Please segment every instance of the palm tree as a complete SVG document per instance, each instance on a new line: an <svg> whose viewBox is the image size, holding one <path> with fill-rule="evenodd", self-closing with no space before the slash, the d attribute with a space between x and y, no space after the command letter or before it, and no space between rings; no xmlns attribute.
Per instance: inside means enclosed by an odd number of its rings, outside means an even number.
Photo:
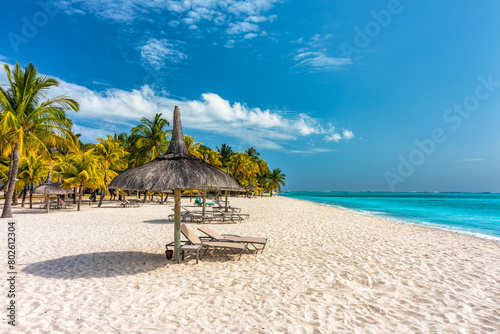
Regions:
<svg viewBox="0 0 500 334"><path fill-rule="evenodd" d="M260 153L258 153L254 147L250 147L245 150L245 153L251 157L251 159L255 161L256 157L257 159L259 155L260 157Z"/></svg>
<svg viewBox="0 0 500 334"><path fill-rule="evenodd" d="M286 177L278 167L277 169L273 169L273 171L268 174L268 178L270 185L270 195L272 198L272 194L273 190L281 192L281 185L285 186L285 182L284 182Z"/></svg>
<svg viewBox="0 0 500 334"><path fill-rule="evenodd" d="M206 162L211 165L219 168L223 166L220 160L220 156L219 152L215 151L208 147L204 145L200 145L198 148L198 152L204 157L207 156L207 160Z"/></svg>
<svg viewBox="0 0 500 334"><path fill-rule="evenodd" d="M252 160L248 154L240 152L232 154L229 163L234 179L237 180L241 185L244 180L246 180L251 177L255 177L258 172L258 165L254 162Z"/></svg>
<svg viewBox="0 0 500 334"><path fill-rule="evenodd" d="M70 136L72 123L66 116L66 111L72 110L78 111L79 105L76 101L64 96L58 96L54 98L45 100L47 91L50 87L60 85L56 79L38 75L36 67L30 62L23 71L17 62L12 73L8 65L4 64L9 84L8 88L0 87L0 133L1 141L7 144L6 153L10 155L9 173L7 186L8 190L5 196L5 202L1 218L12 218L11 206L15 188L20 156L26 146L43 151L48 151L47 146L60 146L71 143L67 138Z"/></svg>
<svg viewBox="0 0 500 334"><path fill-rule="evenodd" d="M216 148L220 155L220 159L223 167L227 167L231 156L234 153L231 147L228 145L224 143L223 143L220 148L218 147L216 147Z"/></svg>
<svg viewBox="0 0 500 334"><path fill-rule="evenodd" d="M131 135L128 139L133 145L135 149L133 153L135 160L135 166L137 166L148 162L167 152L168 146L171 130L167 130L167 126L169 126L169 122L163 118L161 113L154 115L153 119L142 118L140 124L131 129Z"/></svg>
<svg viewBox="0 0 500 334"><path fill-rule="evenodd" d="M102 188L102 176L101 178L102 170L98 158L93 149L84 152L80 151L69 154L67 161L63 161L62 171L60 173L64 178L63 186L79 186L79 196L77 210L80 211L81 203L83 192L87 187L98 188Z"/></svg>
<svg viewBox="0 0 500 334"><path fill-rule="evenodd" d="M190 154L191 154L202 159L203 159L203 154L198 151L199 146L204 144L202 142L196 143L194 141L196 137L192 137L187 135L184 135L184 141L187 148Z"/></svg>
<svg viewBox="0 0 500 334"><path fill-rule="evenodd" d="M47 160L33 152L29 155L20 159L19 168L19 173L18 177L19 181L24 182L24 191L22 203L22 207L24 207L25 198L27 189L32 187L42 182L47 176L49 168L49 164ZM32 195L30 191L29 202L30 200L30 209L32 209Z"/></svg>
<svg viewBox="0 0 500 334"><path fill-rule="evenodd" d="M125 156L129 154L122 145L122 143L114 139L108 135L106 139L98 138L98 142L95 147L99 162L102 167L104 180L103 180L104 188L99 201L98 207L101 207L102 202L108 191L108 180L110 181L119 174L118 172L124 171L128 166Z"/></svg>

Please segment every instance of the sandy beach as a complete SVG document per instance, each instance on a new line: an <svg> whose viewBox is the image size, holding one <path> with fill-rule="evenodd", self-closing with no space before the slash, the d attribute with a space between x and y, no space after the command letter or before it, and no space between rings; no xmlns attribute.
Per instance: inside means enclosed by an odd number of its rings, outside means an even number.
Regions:
<svg viewBox="0 0 500 334"><path fill-rule="evenodd" d="M212 228L218 232L270 238L263 254L243 256L240 261L227 261L223 257L206 255L198 266L191 256L178 265L166 260L164 244L173 240L173 224L165 218L172 213L171 206L147 204L139 208L119 208L107 201L104 208L83 206L81 212L60 210L46 215L41 210L13 209L17 224L18 274L17 290L18 322L14 330L3 321L2 328L14 333L207 333L500 333L500 243L442 231L369 217L346 211L286 198L274 197L247 199L231 198L231 204L250 214L250 219L237 224L212 224ZM2 220L1 246L5 255L7 242L6 220ZM3 278L1 288L5 314L7 283ZM188 223L189 227L200 235L196 224ZM2 273L7 272L6 261L2 261ZM189 204L189 199L182 198L183 204Z"/></svg>

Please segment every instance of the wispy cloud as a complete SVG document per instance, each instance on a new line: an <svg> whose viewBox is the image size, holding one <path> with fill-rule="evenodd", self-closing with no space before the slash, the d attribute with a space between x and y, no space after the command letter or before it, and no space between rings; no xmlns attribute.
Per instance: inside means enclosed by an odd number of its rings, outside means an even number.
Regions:
<svg viewBox="0 0 500 334"><path fill-rule="evenodd" d="M249 0L245 1L233 0L167 0L163 1L153 0L57 0L60 9L71 15L91 15L104 20L109 20L121 23L130 24L139 19L145 19L153 15L158 16L158 12L169 16L170 20L168 24L172 27L183 26L194 31L200 27L222 28L229 34L243 34L260 30L258 24L275 21L277 15L267 14L274 6L283 0Z"/></svg>
<svg viewBox="0 0 500 334"><path fill-rule="evenodd" d="M337 142L341 140L350 140L354 138L354 133L350 130L345 129L341 131L341 133L337 130L335 126L334 126L330 123L328 123L328 130L324 132L326 132L326 134L323 139L327 142L331 142L332 141Z"/></svg>
<svg viewBox="0 0 500 334"><path fill-rule="evenodd" d="M145 44L139 47L140 52L143 63L147 64L151 66L157 70L167 67L173 63L178 63L186 59L187 55L177 49L181 48L180 47L180 43L175 41L171 41L164 39L159 40L154 38L150 38Z"/></svg>
<svg viewBox="0 0 500 334"><path fill-rule="evenodd" d="M351 60L347 58L330 56L327 53L328 40L334 37L332 34L323 35L317 34L305 41L303 37L290 42L294 44L305 45L295 51L292 55L295 62L294 68L305 68L313 72L331 71L336 70L345 66L351 64Z"/></svg>
<svg viewBox="0 0 500 334"><path fill-rule="evenodd" d="M9 59L7 57L0 54L0 61L3 61L5 62Z"/></svg>
<svg viewBox="0 0 500 334"><path fill-rule="evenodd" d="M308 154L323 153L328 152L337 151L337 150L322 148L313 148L309 150L291 150L287 151L290 153L299 154Z"/></svg>

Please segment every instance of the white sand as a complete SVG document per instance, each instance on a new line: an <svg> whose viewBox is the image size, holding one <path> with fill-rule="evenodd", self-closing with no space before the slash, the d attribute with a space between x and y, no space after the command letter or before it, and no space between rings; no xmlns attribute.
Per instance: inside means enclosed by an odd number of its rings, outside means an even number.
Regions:
<svg viewBox="0 0 500 334"><path fill-rule="evenodd" d="M473 333L500 332L500 243L368 217L345 211L290 199L274 198L231 199L231 204L251 213L251 218L240 224L215 224L211 227L218 232L270 237L270 241L263 254L243 256L240 262L207 255L198 266L193 258L177 266L164 258L164 244L173 240L173 224L164 219L172 212L170 207L150 204L140 208L101 208L83 206L83 212L68 211L43 214L38 210L15 211L15 220L18 224L18 325L13 333L270 333ZM6 220L2 220L1 253L6 254ZM3 278L0 291L4 311L7 286ZM8 271L2 259L2 273ZM0 332L9 327L3 321ZM188 225L198 233L196 224Z"/></svg>

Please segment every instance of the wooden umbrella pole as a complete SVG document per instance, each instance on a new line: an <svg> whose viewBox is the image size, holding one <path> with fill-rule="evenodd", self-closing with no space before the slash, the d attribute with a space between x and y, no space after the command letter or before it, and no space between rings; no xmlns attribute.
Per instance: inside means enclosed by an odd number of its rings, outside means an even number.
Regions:
<svg viewBox="0 0 500 334"><path fill-rule="evenodd" d="M203 196L202 215L205 215L206 207L206 192L204 189L202 192Z"/></svg>
<svg viewBox="0 0 500 334"><path fill-rule="evenodd" d="M228 192L226 189L225 194L225 212L228 212Z"/></svg>
<svg viewBox="0 0 500 334"><path fill-rule="evenodd" d="M181 237L180 225L181 221L181 209L180 205L181 197L181 190L179 189L175 189L174 192L174 260L176 263L180 263L180 254L179 252Z"/></svg>

